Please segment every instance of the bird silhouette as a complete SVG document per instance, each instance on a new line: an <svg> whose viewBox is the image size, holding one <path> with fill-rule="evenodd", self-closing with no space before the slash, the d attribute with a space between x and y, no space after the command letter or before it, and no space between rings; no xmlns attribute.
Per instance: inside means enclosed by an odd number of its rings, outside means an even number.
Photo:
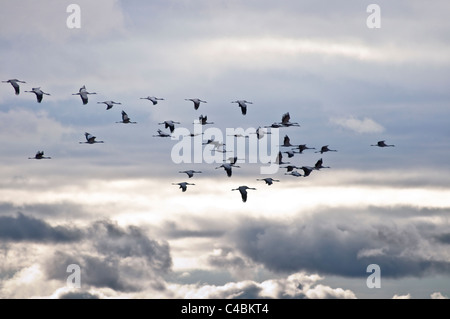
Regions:
<svg viewBox="0 0 450 319"><path fill-rule="evenodd" d="M163 98L158 98L154 96L147 96L149 97L141 98L139 99L146 99L152 102L154 106L155 105L158 104L158 101L163 100L165 99Z"/></svg>
<svg viewBox="0 0 450 319"><path fill-rule="evenodd" d="M245 186L239 186L238 188L234 189L231 190L233 191L238 190L240 192L242 200L245 203L247 200L247 190L256 190L256 188L251 188L247 186L243 185Z"/></svg>
<svg viewBox="0 0 450 319"><path fill-rule="evenodd" d="M91 144L100 143L104 143L104 141L96 141L96 137L87 132L85 132L85 134L86 142L78 142L81 144Z"/></svg>
<svg viewBox="0 0 450 319"><path fill-rule="evenodd" d="M256 179L259 181L265 181L266 184L270 186L271 184L272 186L273 182L280 182L280 180L277 180L270 177L262 179Z"/></svg>
<svg viewBox="0 0 450 319"><path fill-rule="evenodd" d="M172 185L179 185L179 188L182 189L182 192L186 192L188 184L189 185L196 185L194 184L185 182L181 182L179 183L172 183Z"/></svg>
<svg viewBox="0 0 450 319"><path fill-rule="evenodd" d="M395 145L390 145L386 144L384 140L380 141L378 141L377 144L373 145L370 146L385 147L395 147Z"/></svg>
<svg viewBox="0 0 450 319"><path fill-rule="evenodd" d="M1 81L4 83L10 83L13 87L15 91L15 94L18 95L20 94L20 88L19 83L25 83L27 82L16 79L10 79L6 81Z"/></svg>
<svg viewBox="0 0 450 319"><path fill-rule="evenodd" d="M298 146L294 148L294 150L298 150L298 153L302 154L304 150L309 149L316 149L314 148L305 146L307 145L305 144L301 144L303 145L298 145Z"/></svg>
<svg viewBox="0 0 450 319"><path fill-rule="evenodd" d="M337 150L333 150L328 148L328 145L324 145L326 146L322 146L320 151L316 151L315 153L319 153L323 154L325 152L337 152Z"/></svg>
<svg viewBox="0 0 450 319"><path fill-rule="evenodd" d="M36 160L45 159L51 159L51 157L45 157L44 155L44 151L38 151L34 157L30 157L27 159L38 159Z"/></svg>
<svg viewBox="0 0 450 319"><path fill-rule="evenodd" d="M220 168L224 168L224 169L226 172L228 177L231 177L232 175L232 167L235 167L240 168L240 166L237 166L230 163L225 163L223 164L218 167L216 167L216 169Z"/></svg>
<svg viewBox="0 0 450 319"><path fill-rule="evenodd" d="M112 108L115 104L120 105L123 103L112 101L111 100L109 101L97 102L97 104L106 104L106 110L108 110Z"/></svg>
<svg viewBox="0 0 450 319"><path fill-rule="evenodd" d="M122 110L122 121L118 122L115 123L133 124L135 124L138 122L132 122L125 111Z"/></svg>
<svg viewBox="0 0 450 319"><path fill-rule="evenodd" d="M193 174L199 173L203 173L200 171L190 170L186 170L184 171L179 171L179 173L186 173L190 179L191 178L195 175Z"/></svg>
<svg viewBox="0 0 450 319"><path fill-rule="evenodd" d="M214 124L214 122L207 122L207 116L205 115L206 116L201 115L199 118L199 122L201 125Z"/></svg>
<svg viewBox="0 0 450 319"><path fill-rule="evenodd" d="M290 122L290 115L288 111L287 113L283 114L281 123L280 124L285 127L296 126L301 126L298 123L294 122Z"/></svg>
<svg viewBox="0 0 450 319"><path fill-rule="evenodd" d="M286 164L290 164L290 162L283 162L283 158L282 153L283 152L279 151L277 157L275 161L275 164L280 164L278 165Z"/></svg>
<svg viewBox="0 0 450 319"><path fill-rule="evenodd" d="M164 124L166 129L169 128L170 132L173 133L175 129L175 124L180 124L180 122L176 122L171 120L168 120L160 123L158 123L159 125Z"/></svg>
<svg viewBox="0 0 450 319"><path fill-rule="evenodd" d="M80 95L81 99L82 99L83 105L89 104L88 103L88 95L97 94L96 92L88 92L86 89L85 85L82 85L84 86L80 88L78 93L71 94L74 95Z"/></svg>
<svg viewBox="0 0 450 319"><path fill-rule="evenodd" d="M37 88L32 88L32 90L30 91L26 91L24 92L34 93L36 96L38 104L39 102L40 104L43 98L43 95L49 95L51 94L42 91L40 87L35 87Z"/></svg>
<svg viewBox="0 0 450 319"><path fill-rule="evenodd" d="M153 135L153 137L171 137L171 135L167 133L164 133L162 130L158 129L157 131L158 135Z"/></svg>
<svg viewBox="0 0 450 319"><path fill-rule="evenodd" d="M247 104L253 104L253 102L251 102L244 100L237 100L235 101L230 102L233 103L237 103L238 105L241 109L241 111L242 115L246 115L247 113Z"/></svg>
<svg viewBox="0 0 450 319"><path fill-rule="evenodd" d="M285 173L285 175L291 175L296 177L300 177L304 175L302 175L297 171L292 171L288 173Z"/></svg>
<svg viewBox="0 0 450 319"><path fill-rule="evenodd" d="M318 160L315 164L314 168L315 170L319 170L323 168L331 168L328 166L323 166L323 160L322 158Z"/></svg>
<svg viewBox="0 0 450 319"><path fill-rule="evenodd" d="M280 146L285 147L294 147L298 145L294 145L290 143L290 139L288 135L285 135L283 140L283 144Z"/></svg>
<svg viewBox="0 0 450 319"><path fill-rule="evenodd" d="M201 102L202 103L207 103L207 102L198 98L192 98L190 99L184 99L187 101L192 101L194 104L194 108L196 111L199 107Z"/></svg>
<svg viewBox="0 0 450 319"><path fill-rule="evenodd" d="M303 166L299 169L302 169L304 171L304 175L302 176L306 177L310 175L311 173L315 168L308 166Z"/></svg>

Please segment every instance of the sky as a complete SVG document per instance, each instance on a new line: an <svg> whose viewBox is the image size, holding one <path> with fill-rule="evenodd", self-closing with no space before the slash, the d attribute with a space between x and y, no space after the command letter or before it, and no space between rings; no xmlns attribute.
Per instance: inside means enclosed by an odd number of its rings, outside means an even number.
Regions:
<svg viewBox="0 0 450 319"><path fill-rule="evenodd" d="M450 178L450 90L449 1L389 0L306 1L202 0L127 1L3 0L0 15L0 80L21 79L19 96L9 83L0 83L0 175L0 298L20 298L303 298L421 299L450 297ZM312 148L290 158L283 152L283 161L296 166L312 166L322 157L325 168L300 177L288 175L285 166L274 163L277 154L291 149L279 146L287 134L294 145L305 144ZM287 111L296 126L269 129L261 140L256 139L255 129L277 123ZM380 287L368 287L368 265L379 265ZM158 129L170 133L161 123L170 120L179 122L171 137L155 137ZM239 158L230 178L220 165L232 155ZM207 139L222 141L228 153L212 152ZM82 86L94 94L85 106L76 94ZM40 104L33 93L26 92L38 86L47 93ZM234 188L250 186L246 203ZM85 131L105 143L85 144ZM251 101L244 116L235 100ZM193 124L204 114L212 124L202 126ZM135 124L119 123L124 110ZM50 159L28 159L43 150ZM371 147L382 139L395 147ZM155 105L143 98L149 96L164 98ZM177 186L179 182L191 182L185 193ZM204 99L196 111L190 98ZM324 144L337 152L317 153ZM110 110L99 101L118 101ZM202 171L189 178L182 170ZM278 180L269 186L261 179L269 177ZM248 133L248 138L228 136L238 132ZM78 265L79 273L67 271L69 265ZM367 8L376 3L375 12ZM189 133L204 133L190 138Z"/></svg>

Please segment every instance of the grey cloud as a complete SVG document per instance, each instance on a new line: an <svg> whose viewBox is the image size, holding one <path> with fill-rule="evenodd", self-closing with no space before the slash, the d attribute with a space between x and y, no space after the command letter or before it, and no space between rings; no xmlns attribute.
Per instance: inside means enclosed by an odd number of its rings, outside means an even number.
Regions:
<svg viewBox="0 0 450 319"><path fill-rule="evenodd" d="M172 261L168 244L164 242L159 242L148 237L141 228L135 226L121 227L111 221L99 221L92 224L86 231L82 241L63 250L59 249L45 262L45 272L49 278L63 280L67 279L66 267L71 264L78 264L81 269L81 283L85 285L99 287L107 287L120 291L135 291L145 288L145 285L149 285L156 289L164 289L164 284L160 277L169 272L172 265Z"/></svg>
<svg viewBox="0 0 450 319"><path fill-rule="evenodd" d="M44 221L19 213L18 213L16 217L4 216L0 216L0 239L7 241L26 241L49 242L72 242L80 240L82 238L83 232L77 228L65 226L52 226Z"/></svg>
<svg viewBox="0 0 450 319"><path fill-rule="evenodd" d="M297 219L290 224L259 219L248 219L231 236L240 252L273 271L280 272L307 271L351 277L366 277L366 267L371 263L379 264L385 277L421 276L432 273L450 274L450 257L445 252L445 247L436 245L430 233L437 231L438 227L429 223L404 223L399 220L386 221L381 218L373 218L368 211L344 211L340 209L331 209L326 211L318 212L306 218ZM434 253L431 257L428 252L430 245L434 246ZM391 214L397 214L396 210L392 209ZM446 240L445 235L441 242Z"/></svg>

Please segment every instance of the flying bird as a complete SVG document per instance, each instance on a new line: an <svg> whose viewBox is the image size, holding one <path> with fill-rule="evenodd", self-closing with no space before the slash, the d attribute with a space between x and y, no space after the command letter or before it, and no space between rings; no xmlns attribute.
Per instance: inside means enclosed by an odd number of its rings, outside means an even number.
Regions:
<svg viewBox="0 0 450 319"><path fill-rule="evenodd" d="M297 171L291 171L293 172L285 173L285 175L291 175L296 177L300 177L304 175L302 175Z"/></svg>
<svg viewBox="0 0 450 319"><path fill-rule="evenodd" d="M280 167L282 168L286 168L288 173L289 172L290 172L294 170L295 169L301 169L301 167L298 167L294 165L287 165L289 166Z"/></svg>
<svg viewBox="0 0 450 319"><path fill-rule="evenodd" d="M279 165L286 164L290 164L290 162L283 162L282 157L283 159L282 153L283 152L279 151L277 157L275 161L275 164L281 164Z"/></svg>
<svg viewBox="0 0 450 319"><path fill-rule="evenodd" d="M149 97L141 98L139 99L146 99L152 102L153 104L154 105L155 105L159 102L157 101L164 100L164 98L159 98L152 96L147 96Z"/></svg>
<svg viewBox="0 0 450 319"><path fill-rule="evenodd" d="M73 95L80 95L81 98L84 106L85 105L88 103L88 95L94 94L98 94L95 92L88 92L86 89L85 85L82 85L84 86L80 88L78 93L72 94Z"/></svg>
<svg viewBox="0 0 450 319"><path fill-rule="evenodd" d="M320 151L316 151L315 153L319 153L323 154L325 152L337 152L337 150L333 150L328 148L328 145L324 145L326 146L322 146Z"/></svg>
<svg viewBox="0 0 450 319"><path fill-rule="evenodd" d="M288 111L287 113L283 114L281 123L280 124L285 127L296 126L301 126L298 123L294 122L290 122L290 115Z"/></svg>
<svg viewBox="0 0 450 319"><path fill-rule="evenodd" d="M240 192L242 200L245 203L247 200L247 190L256 190L256 188L251 188L247 186L239 186L238 188L234 189L231 190L233 191L238 190Z"/></svg>
<svg viewBox="0 0 450 319"><path fill-rule="evenodd" d="M78 142L81 144L85 143L86 144L103 143L105 142L103 141L96 141L96 137L87 132L85 132L86 142Z"/></svg>
<svg viewBox="0 0 450 319"><path fill-rule="evenodd" d="M214 122L207 122L207 116L205 115L206 116L201 115L199 118L199 122L201 125L214 124Z"/></svg>
<svg viewBox="0 0 450 319"><path fill-rule="evenodd" d="M298 150L298 153L302 154L304 150L309 149L314 149L316 148L307 147L306 144L301 144L303 145L299 145L295 148L294 149L294 150Z"/></svg>
<svg viewBox="0 0 450 319"><path fill-rule="evenodd" d="M266 184L270 186L271 184L272 186L273 182L280 182L280 180L278 180L268 177L269 178L259 179L256 180L260 181L265 181Z"/></svg>
<svg viewBox="0 0 450 319"><path fill-rule="evenodd" d="M314 168L315 170L319 170L323 168L331 168L328 166L323 166L323 160L322 158L318 160L315 164Z"/></svg>
<svg viewBox="0 0 450 319"><path fill-rule="evenodd" d="M300 168L304 171L304 175L302 176L306 177L310 175L311 173L315 168L308 166L303 166Z"/></svg>
<svg viewBox="0 0 450 319"><path fill-rule="evenodd" d="M179 173L186 173L190 179L191 178L195 175L193 174L199 173L203 173L200 171L190 170L186 170L184 171L179 171Z"/></svg>
<svg viewBox="0 0 450 319"><path fill-rule="evenodd" d="M215 141L214 139L209 139L205 142L201 144L203 145L207 145L211 144L214 145L214 149L217 150L218 150L220 146L221 147L225 146L226 144L219 141Z"/></svg>
<svg viewBox="0 0 450 319"><path fill-rule="evenodd" d="M168 121L163 121L165 122L158 123L159 125L164 124L166 129L169 128L171 133L173 133L175 129L175 124L180 124L180 122L176 122L171 120L166 120Z"/></svg>
<svg viewBox="0 0 450 319"><path fill-rule="evenodd" d="M199 107L201 102L202 103L207 103L207 102L198 98L193 98L191 99L184 99L187 101L192 101L194 104L194 108L196 111Z"/></svg>
<svg viewBox="0 0 450 319"><path fill-rule="evenodd" d="M118 122L115 123L133 124L135 124L138 122L132 122L125 111L122 110L122 121Z"/></svg>
<svg viewBox="0 0 450 319"><path fill-rule="evenodd" d="M153 137L171 137L171 135L163 132L163 131L159 129L157 130L158 134L159 135L153 135Z"/></svg>
<svg viewBox="0 0 450 319"><path fill-rule="evenodd" d="M230 102L233 103L237 103L238 105L241 109L241 113L244 115L248 114L247 113L247 104L253 104L253 102L251 102L244 100L237 100L235 101Z"/></svg>
<svg viewBox="0 0 450 319"><path fill-rule="evenodd" d="M48 93L44 92L39 88L41 87L35 87L37 88L32 88L32 90L30 91L26 91L24 92L35 93L37 100L38 103L42 103L41 102L43 98L43 95L51 95Z"/></svg>
<svg viewBox="0 0 450 319"><path fill-rule="evenodd" d="M290 151L285 151L282 153L286 153L288 156L288 158L292 158L295 154L296 152L292 150L288 150Z"/></svg>
<svg viewBox="0 0 450 319"><path fill-rule="evenodd" d="M377 144L373 145L370 146L385 147L395 147L395 145L390 145L386 144L384 140L380 141L378 141Z"/></svg>
<svg viewBox="0 0 450 319"><path fill-rule="evenodd" d="M232 167L235 167L240 168L240 166L237 166L233 164L227 163L225 163L223 164L218 167L216 167L216 169L220 168L224 168L224 169L226 172L228 177L231 177L232 175Z"/></svg>
<svg viewBox="0 0 450 319"><path fill-rule="evenodd" d="M185 182L181 182L179 183L172 183L172 185L179 185L179 188L182 189L182 192L186 192L188 184L189 185L196 185L194 184Z"/></svg>
<svg viewBox="0 0 450 319"><path fill-rule="evenodd" d="M263 138L265 134L271 134L271 132L268 132L264 130L264 129L260 127L262 126L259 126L254 133L252 132L248 134L255 134L257 135L257 139L261 139Z"/></svg>
<svg viewBox="0 0 450 319"><path fill-rule="evenodd" d="M101 102L97 102L97 104L105 104L107 105L106 110L108 110L112 108L114 104L120 105L123 103L112 101L105 101Z"/></svg>
<svg viewBox="0 0 450 319"><path fill-rule="evenodd" d="M16 79L10 79L6 81L1 81L4 83L10 83L13 87L15 91L15 94L18 95L20 94L20 87L18 83L25 83L27 82Z"/></svg>
<svg viewBox="0 0 450 319"><path fill-rule="evenodd" d="M288 135L285 135L284 139L283 140L283 144L280 146L285 147L294 147L298 145L294 145L290 143L290 139Z"/></svg>
<svg viewBox="0 0 450 319"><path fill-rule="evenodd" d="M34 157L30 157L27 159L38 159L36 160L45 159L51 159L51 157L45 157L44 155L44 151L38 151Z"/></svg>

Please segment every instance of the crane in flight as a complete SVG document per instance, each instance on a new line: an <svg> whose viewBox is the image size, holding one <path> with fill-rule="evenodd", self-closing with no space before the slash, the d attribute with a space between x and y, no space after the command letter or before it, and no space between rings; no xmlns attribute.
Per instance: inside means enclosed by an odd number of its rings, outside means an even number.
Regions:
<svg viewBox="0 0 450 319"><path fill-rule="evenodd" d="M231 190L233 191L238 190L240 192L242 200L245 203L247 200L247 190L256 190L256 188L252 188L244 185L245 186L239 186L238 188L234 189Z"/></svg>
<svg viewBox="0 0 450 319"><path fill-rule="evenodd" d="M16 79L10 79L6 81L1 81L4 83L10 83L14 89L15 90L15 94L18 95L20 94L20 88L19 83L25 83L27 82Z"/></svg>
<svg viewBox="0 0 450 319"><path fill-rule="evenodd" d="M85 134L86 142L78 142L81 144L91 144L100 143L104 143L104 141L96 141L96 137L91 134L87 132L85 132Z"/></svg>
<svg viewBox="0 0 450 319"><path fill-rule="evenodd" d="M395 147L395 145L390 145L386 144L384 140L380 141L378 141L377 144L373 145L373 144L370 146L385 147Z"/></svg>
<svg viewBox="0 0 450 319"><path fill-rule="evenodd" d="M194 104L194 108L196 111L199 107L201 102L202 103L207 103L207 102L198 98L191 98L189 99L184 99L187 101L192 101Z"/></svg>
<svg viewBox="0 0 450 319"><path fill-rule="evenodd" d="M50 94L43 91L42 91L40 87L35 87L37 88L32 88L32 90L30 91L26 91L24 92L34 93L36 96L38 104L39 103L41 103L43 98L43 95L50 95Z"/></svg>
<svg viewBox="0 0 450 319"><path fill-rule="evenodd" d="M318 160L315 164L314 168L315 170L319 170L323 168L331 168L328 166L323 166L323 160L322 158Z"/></svg>
<svg viewBox="0 0 450 319"><path fill-rule="evenodd" d="M298 150L298 153L302 154L304 150L309 149L316 149L312 147L307 147L306 144L301 144L303 145L298 145L298 146L294 148L294 150Z"/></svg>
<svg viewBox="0 0 450 319"><path fill-rule="evenodd" d="M182 189L182 192L186 192L188 184L189 185L196 185L192 183L183 182L179 182L181 183L172 183L172 185L179 185L179 188Z"/></svg>
<svg viewBox="0 0 450 319"><path fill-rule="evenodd" d="M315 153L319 153L323 154L325 152L337 152L337 150L333 150L328 148L328 145L324 145L326 146L322 146L320 151L316 151Z"/></svg>
<svg viewBox="0 0 450 319"><path fill-rule="evenodd" d="M154 96L147 96L149 97L139 98L142 99L146 99L152 102L153 105L155 105L159 102L157 101L164 100L164 98L158 98Z"/></svg>
<svg viewBox="0 0 450 319"><path fill-rule="evenodd" d="M190 179L191 178L195 175L193 174L202 173L201 171L190 170L186 170L184 171L179 171L179 173L186 173Z"/></svg>
<svg viewBox="0 0 450 319"><path fill-rule="evenodd" d="M158 129L157 131L158 135L153 135L153 137L171 137L171 135L167 133L164 133L162 130Z"/></svg>
<svg viewBox="0 0 450 319"><path fill-rule="evenodd" d="M119 105L123 104L122 103L109 100L110 101L97 102L97 104L106 104L106 110L108 110L112 108L115 104Z"/></svg>
<svg viewBox="0 0 450 319"><path fill-rule="evenodd" d="M175 129L175 124L180 124L180 122L176 122L171 120L166 120L168 121L165 121L157 124L161 125L164 124L166 129L169 128L171 133L173 133Z"/></svg>
<svg viewBox="0 0 450 319"><path fill-rule="evenodd" d="M237 103L238 105L241 109L241 111L242 115L246 115L247 113L247 104L253 104L253 102L251 102L244 100L237 100L235 101L230 102L233 103Z"/></svg>
<svg viewBox="0 0 450 319"><path fill-rule="evenodd" d="M223 164L218 167L216 167L216 169L223 168L226 172L228 177L231 177L232 175L232 167L235 167L240 168L240 166L237 166L233 164L229 163L225 163Z"/></svg>
<svg viewBox="0 0 450 319"><path fill-rule="evenodd" d="M88 103L88 95L98 94L95 92L88 92L86 89L85 85L82 85L84 86L80 88L78 93L71 94L74 95L80 95L81 99L82 99L83 105L89 104Z"/></svg>
<svg viewBox="0 0 450 319"><path fill-rule="evenodd" d="M133 124L135 124L138 122L132 122L125 111L122 110L122 121L118 122L115 123Z"/></svg>
<svg viewBox="0 0 450 319"><path fill-rule="evenodd" d="M45 157L44 155L44 151L38 151L34 157L30 157L27 159L38 159L36 160L45 159L51 159L51 157Z"/></svg>
<svg viewBox="0 0 450 319"><path fill-rule="evenodd" d="M207 116L205 115L206 116L201 115L199 118L199 122L201 125L214 124L214 122L207 122Z"/></svg>
<svg viewBox="0 0 450 319"><path fill-rule="evenodd" d="M257 179L257 181L264 181L268 186L269 184L269 186L273 184L273 182L280 182L280 180L277 180L270 177L262 179Z"/></svg>
<svg viewBox="0 0 450 319"><path fill-rule="evenodd" d="M298 123L294 122L290 122L290 115L288 111L287 113L283 114L281 123L280 124L285 127L296 126L301 126Z"/></svg>

